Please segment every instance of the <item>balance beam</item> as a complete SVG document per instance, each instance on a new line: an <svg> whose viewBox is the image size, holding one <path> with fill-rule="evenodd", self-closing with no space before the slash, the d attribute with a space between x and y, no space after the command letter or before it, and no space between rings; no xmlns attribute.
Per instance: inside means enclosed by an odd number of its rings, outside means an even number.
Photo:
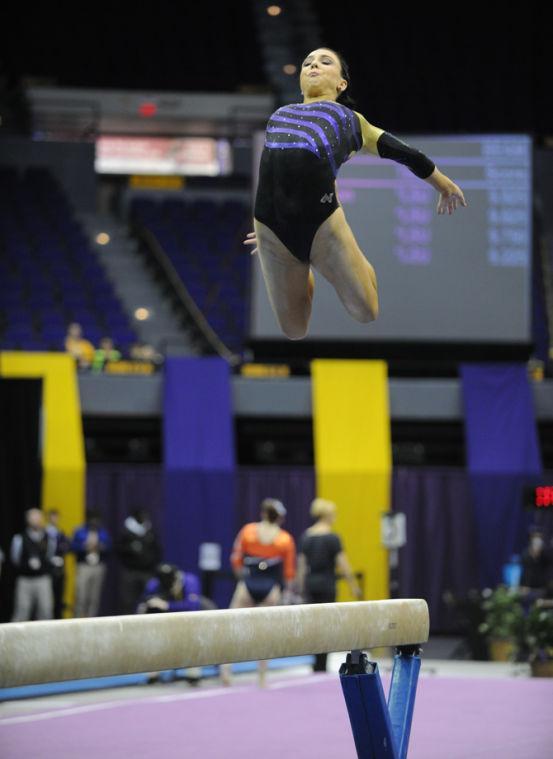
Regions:
<svg viewBox="0 0 553 759"><path fill-rule="evenodd" d="M0 629L0 688L51 682L246 661L252 661L336 651L366 650L374 647L407 645L428 641L429 617L426 601L420 599L405 599L362 602L264 607L179 613L170 613L1 624Z"/></svg>

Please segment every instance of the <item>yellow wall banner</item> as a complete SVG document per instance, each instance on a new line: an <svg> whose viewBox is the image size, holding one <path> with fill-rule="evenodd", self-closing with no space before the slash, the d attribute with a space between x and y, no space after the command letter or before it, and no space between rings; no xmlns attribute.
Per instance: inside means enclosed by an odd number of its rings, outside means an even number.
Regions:
<svg viewBox="0 0 553 759"><path fill-rule="evenodd" d="M317 496L336 502L337 508L336 531L341 537L354 572L363 572L365 599L389 598L388 565L387 551L381 545L381 515L390 509L390 483L392 463L387 368L386 362L373 360L320 360L311 363L314 440ZM340 586L338 600L351 600L351 596L346 588Z"/></svg>
<svg viewBox="0 0 553 759"><path fill-rule="evenodd" d="M85 508L85 460L82 421L75 363L71 356L61 353L42 353L2 352L0 364L2 376L12 378L43 378L42 425L43 429L42 450L42 508L46 511L52 507L60 512L60 528L67 534L71 535L74 529L83 523ZM68 562L66 576L66 601L73 598L74 573L72 564Z"/></svg>

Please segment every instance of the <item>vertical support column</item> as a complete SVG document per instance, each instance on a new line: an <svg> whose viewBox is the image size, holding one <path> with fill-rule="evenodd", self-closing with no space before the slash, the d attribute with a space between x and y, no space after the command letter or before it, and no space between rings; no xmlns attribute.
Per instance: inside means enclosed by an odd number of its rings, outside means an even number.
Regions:
<svg viewBox="0 0 553 759"><path fill-rule="evenodd" d="M166 558L186 571L197 573L199 546L205 542L220 544L223 565L228 562L236 529L235 516L235 460L230 373L229 365L220 358L203 358L169 357L165 363L164 406L164 546ZM216 589L214 601L221 607L227 607L231 592L230 582L228 586Z"/></svg>
<svg viewBox="0 0 553 759"><path fill-rule="evenodd" d="M338 506L336 528L342 537L354 571L364 573L364 598L373 600L389 597L387 552L381 544L381 515L388 510L390 501L391 453L391 430L388 397L387 365L382 361L348 360L317 360L312 363L313 415L317 495L335 502ZM352 600L350 594L341 589L338 601Z"/></svg>
<svg viewBox="0 0 553 759"><path fill-rule="evenodd" d="M502 581L502 568L512 554L521 552L531 516L521 508L523 487L541 476L542 464L535 412L526 363L501 364L465 364L460 367L464 408L467 462L472 488L481 587L493 587Z"/></svg>
<svg viewBox="0 0 553 759"><path fill-rule="evenodd" d="M83 521L85 508L85 477L86 471L82 422L79 393L75 361L70 355L62 353L45 353L3 352L0 363L2 376L17 378L41 377L43 381L43 442L42 461L43 471L41 505L43 509L56 508L60 514L60 528L69 535ZM66 561L65 601L67 606L72 606L74 590L74 561L70 555Z"/></svg>

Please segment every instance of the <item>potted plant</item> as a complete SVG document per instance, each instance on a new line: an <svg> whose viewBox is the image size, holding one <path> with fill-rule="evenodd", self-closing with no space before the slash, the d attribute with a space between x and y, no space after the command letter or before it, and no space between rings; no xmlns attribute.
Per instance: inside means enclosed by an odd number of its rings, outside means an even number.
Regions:
<svg viewBox="0 0 553 759"><path fill-rule="evenodd" d="M482 609L485 615L484 621L479 627L479 632L487 636L490 659L494 661L508 661L515 658L517 648L516 641L519 639L524 622L524 616L519 594L516 590L500 585L495 590L487 589L483 591Z"/></svg>
<svg viewBox="0 0 553 759"><path fill-rule="evenodd" d="M532 676L539 677L553 677L553 601L537 600L531 608L525 620L523 631L523 644L531 666Z"/></svg>

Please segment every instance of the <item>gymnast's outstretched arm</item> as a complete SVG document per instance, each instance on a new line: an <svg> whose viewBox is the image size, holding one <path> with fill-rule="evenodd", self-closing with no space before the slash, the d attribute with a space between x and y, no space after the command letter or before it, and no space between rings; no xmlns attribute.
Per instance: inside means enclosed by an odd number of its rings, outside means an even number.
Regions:
<svg viewBox="0 0 553 759"><path fill-rule="evenodd" d="M406 166L419 178L424 180L440 193L437 208L438 215L448 212L451 216L459 204L467 208L467 203L461 189L435 166L434 162L420 151L404 142L388 132L369 123L365 117L357 113L360 122L363 140L363 151L401 163Z"/></svg>

